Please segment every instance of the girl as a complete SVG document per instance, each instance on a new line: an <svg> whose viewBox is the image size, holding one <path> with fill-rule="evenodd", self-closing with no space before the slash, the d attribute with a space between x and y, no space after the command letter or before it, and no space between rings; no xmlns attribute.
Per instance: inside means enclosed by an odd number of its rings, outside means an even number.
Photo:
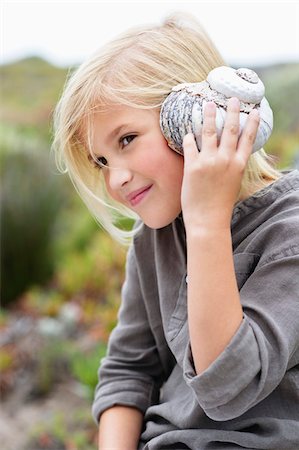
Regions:
<svg viewBox="0 0 299 450"><path fill-rule="evenodd" d="M132 237L127 257L126 274L117 326L111 334L107 356L102 362L93 407L94 419L99 422L99 449L108 449L272 449L282 450L299 448L298 368L299 314L298 300L299 286L299 175L297 171L282 174L271 167L263 150L250 156L259 121L255 112L250 114L244 130L238 140L239 104L236 98L230 99L224 131L218 143L215 130L215 104L209 103L205 110L201 152L197 151L194 138L190 133L184 137L184 158L169 148L159 128L159 111L161 104L174 85L184 82L202 81L210 70L225 63L208 37L194 19L172 16L161 25L132 30L116 39L80 67L69 81L56 111L56 135L54 144L60 164L64 164L77 189L94 215L111 235L121 240ZM129 233L117 228L118 213L137 218L134 229Z"/></svg>

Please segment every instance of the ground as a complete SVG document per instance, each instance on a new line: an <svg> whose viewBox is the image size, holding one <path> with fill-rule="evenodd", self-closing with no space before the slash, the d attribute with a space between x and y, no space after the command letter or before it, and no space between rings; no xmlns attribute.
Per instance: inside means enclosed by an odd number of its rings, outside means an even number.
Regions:
<svg viewBox="0 0 299 450"><path fill-rule="evenodd" d="M0 421L0 447L4 450L96 450L97 428L91 416L92 393L89 387L76 378L71 369L71 358L75 358L76 370L79 375L78 354L73 352L83 345L85 351L89 344L88 333L80 331L80 327L77 323L76 331L59 326L60 321L45 322L44 318L21 315L19 313L6 316L5 323L0 325L0 368L1 372L0 385L1 398Z"/></svg>

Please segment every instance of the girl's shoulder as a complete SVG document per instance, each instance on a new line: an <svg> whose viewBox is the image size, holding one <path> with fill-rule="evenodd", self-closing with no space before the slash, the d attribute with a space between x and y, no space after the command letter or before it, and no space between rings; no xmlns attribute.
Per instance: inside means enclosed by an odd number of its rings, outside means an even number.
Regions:
<svg viewBox="0 0 299 450"><path fill-rule="evenodd" d="M298 193L299 189L299 170L295 169L294 170L284 171L280 171L280 177L276 180L271 183L267 186L261 189L255 193L251 196L257 205L259 204L259 200L260 198L263 205L267 201L272 202L290 192Z"/></svg>
<svg viewBox="0 0 299 450"><path fill-rule="evenodd" d="M287 257L290 255L299 255L299 239L298 235L299 217L299 170L294 170L287 172L283 172L280 178L271 184L237 205L234 211L232 225L232 231L234 246L237 252L249 252L253 254L259 255L259 264L261 265L278 258Z"/></svg>
<svg viewBox="0 0 299 450"><path fill-rule="evenodd" d="M299 206L299 171L296 169L289 171L282 171L280 177L272 183L258 191L246 199L237 203L234 209L233 217L232 221L233 225L245 216L249 217L254 215L257 210L261 216L263 212L263 216L266 220L267 213L271 215L276 211L292 208L294 206ZM295 211L298 215L298 211Z"/></svg>

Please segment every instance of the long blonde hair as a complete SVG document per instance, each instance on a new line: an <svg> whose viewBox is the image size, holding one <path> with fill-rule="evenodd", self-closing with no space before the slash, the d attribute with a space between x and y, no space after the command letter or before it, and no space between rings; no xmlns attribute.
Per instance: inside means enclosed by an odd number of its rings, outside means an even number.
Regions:
<svg viewBox="0 0 299 450"><path fill-rule="evenodd" d="M53 144L58 168L63 172L68 172L75 187L96 219L113 237L122 242L129 239L135 232L122 230L117 224L122 216L137 219L136 215L129 209L112 200L107 193L103 177L90 161L92 130L92 116L95 112L104 111L115 105L126 105L132 107L146 109L159 109L163 101L174 85L185 82L195 82L202 81L212 69L225 64L218 51L206 33L193 17L186 14L178 13L166 18L161 25L143 27L131 29L103 47L87 61L80 66L67 82L62 96L55 110L54 121L55 136ZM261 150L251 156L245 173L240 195L256 190L264 185L264 180L275 180L279 175L268 162L265 152Z"/></svg>

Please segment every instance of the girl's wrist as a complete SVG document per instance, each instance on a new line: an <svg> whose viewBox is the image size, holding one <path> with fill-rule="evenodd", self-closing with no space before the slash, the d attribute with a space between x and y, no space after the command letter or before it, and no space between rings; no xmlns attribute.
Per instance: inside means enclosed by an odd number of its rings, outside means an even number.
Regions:
<svg viewBox="0 0 299 450"><path fill-rule="evenodd" d="M216 206L218 207L207 207L196 212L194 208L191 210L185 212L183 208L183 216L186 229L195 230L217 230L230 229L231 224L231 220L233 212L233 207Z"/></svg>
<svg viewBox="0 0 299 450"><path fill-rule="evenodd" d="M208 234L211 232L218 232L230 230L231 226L231 222L232 212L231 213L218 210L218 211L211 213L203 213L195 215L184 215L183 211L183 215L186 232L192 234Z"/></svg>
<svg viewBox="0 0 299 450"><path fill-rule="evenodd" d="M185 226L186 232L187 240L194 239L218 239L222 236L224 236L228 234L231 235L231 231L230 224L214 224L203 224L191 225Z"/></svg>

